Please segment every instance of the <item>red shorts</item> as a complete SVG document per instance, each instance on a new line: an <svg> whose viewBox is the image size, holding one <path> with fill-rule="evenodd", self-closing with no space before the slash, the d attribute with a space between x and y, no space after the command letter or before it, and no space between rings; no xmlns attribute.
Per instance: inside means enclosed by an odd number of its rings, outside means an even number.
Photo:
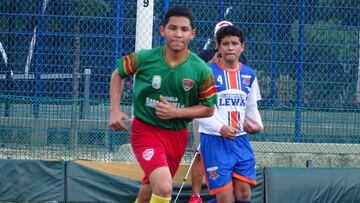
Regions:
<svg viewBox="0 0 360 203"><path fill-rule="evenodd" d="M185 151L187 146L188 136L188 132L187 128L180 130L169 130L161 128L147 123L141 120L134 118L131 126L130 141L132 148L137 159L141 167L145 174L143 179L142 184L149 184L149 180L148 178L151 172L155 169L164 166L169 166L170 171L173 178L179 166L182 157Z"/></svg>

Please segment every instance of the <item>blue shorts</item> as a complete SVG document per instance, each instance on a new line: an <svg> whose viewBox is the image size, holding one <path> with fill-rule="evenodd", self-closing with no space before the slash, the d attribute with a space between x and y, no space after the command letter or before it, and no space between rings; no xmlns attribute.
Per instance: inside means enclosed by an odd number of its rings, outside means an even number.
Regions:
<svg viewBox="0 0 360 203"><path fill-rule="evenodd" d="M204 172L209 192L209 194L213 195L228 189L228 188L232 187L232 179L235 178L248 183L252 186L256 186L256 180L255 157L247 135L238 136L233 140L227 139L221 136L218 136L201 133L200 136L200 145L203 167Z"/></svg>

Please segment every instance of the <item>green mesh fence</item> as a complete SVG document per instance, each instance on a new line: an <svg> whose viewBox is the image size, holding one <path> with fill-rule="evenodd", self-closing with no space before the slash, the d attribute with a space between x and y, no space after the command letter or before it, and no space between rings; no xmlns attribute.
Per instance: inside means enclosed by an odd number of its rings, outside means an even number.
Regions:
<svg viewBox="0 0 360 203"><path fill-rule="evenodd" d="M180 5L190 8L195 14L197 35L190 47L195 53L205 48L212 48L213 28L219 20L228 20L243 28L246 38L245 54L251 66L256 70L263 99L260 106L265 128L262 133L250 137L260 166L305 166L306 160L311 160L314 167L360 167L360 0L342 0L260 0L256 1L244 0L171 0L140 1L139 9L153 5L151 20L145 19L138 13L136 1L114 0L0 0L0 100L0 158L25 159L83 159L113 161L134 161L129 144L129 132L112 132L107 125L109 103L108 94L110 74L114 70L117 58L134 51L137 44L148 42L154 47L164 43L157 31L167 10L173 6ZM131 114L131 94L132 80L127 80L122 103L125 112ZM184 163L192 159L190 135L189 149L184 158ZM149 22L153 22L152 29L145 27ZM136 27L138 20L146 23Z"/></svg>

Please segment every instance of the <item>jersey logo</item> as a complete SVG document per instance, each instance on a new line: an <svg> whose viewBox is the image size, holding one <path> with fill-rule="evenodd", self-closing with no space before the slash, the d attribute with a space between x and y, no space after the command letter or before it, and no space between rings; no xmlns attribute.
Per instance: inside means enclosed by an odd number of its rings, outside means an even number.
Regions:
<svg viewBox="0 0 360 203"><path fill-rule="evenodd" d="M217 171L218 167L216 166L212 167L210 167L206 169L209 173L209 178L213 180L217 179L219 176L217 173Z"/></svg>
<svg viewBox="0 0 360 203"><path fill-rule="evenodd" d="M251 76L249 75L242 75L243 80L245 85L249 86L250 84Z"/></svg>
<svg viewBox="0 0 360 203"><path fill-rule="evenodd" d="M148 148L150 149L146 149L143 153L144 154L142 154L144 159L148 161L150 161L154 154L154 149L152 148Z"/></svg>
<svg viewBox="0 0 360 203"><path fill-rule="evenodd" d="M154 75L152 79L152 87L155 89L160 89L161 85L161 76L157 75Z"/></svg>
<svg viewBox="0 0 360 203"><path fill-rule="evenodd" d="M182 84L183 87L185 91L188 91L193 88L194 84L194 81L190 79L183 79Z"/></svg>

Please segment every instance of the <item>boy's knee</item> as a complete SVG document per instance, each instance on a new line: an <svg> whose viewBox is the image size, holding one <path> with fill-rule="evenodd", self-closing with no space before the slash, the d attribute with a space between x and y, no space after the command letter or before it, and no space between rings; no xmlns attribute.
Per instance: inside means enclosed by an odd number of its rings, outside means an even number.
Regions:
<svg viewBox="0 0 360 203"><path fill-rule="evenodd" d="M166 181L161 184L155 185L153 189L153 193L158 196L166 197L171 196L172 192L172 184L171 180L170 182L168 181Z"/></svg>
<svg viewBox="0 0 360 203"><path fill-rule="evenodd" d="M251 190L243 189L245 190L241 190L239 193L238 197L235 198L238 200L242 200L242 201L246 200L250 200L251 198Z"/></svg>

